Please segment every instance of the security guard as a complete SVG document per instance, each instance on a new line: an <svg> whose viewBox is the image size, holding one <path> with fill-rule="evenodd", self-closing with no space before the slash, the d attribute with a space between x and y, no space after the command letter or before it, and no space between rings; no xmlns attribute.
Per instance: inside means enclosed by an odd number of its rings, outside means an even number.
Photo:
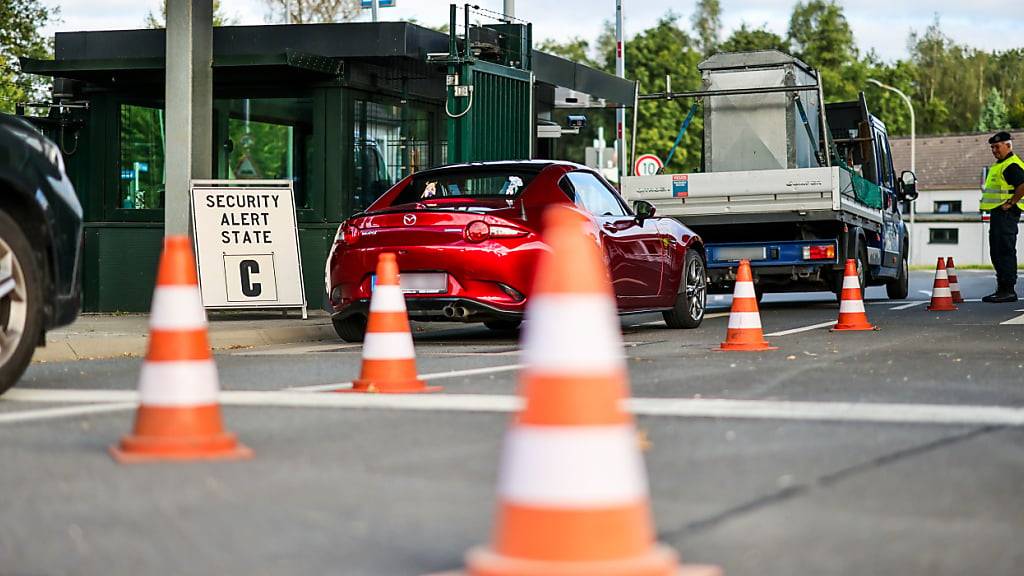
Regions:
<svg viewBox="0 0 1024 576"><path fill-rule="evenodd" d="M1024 206L1024 161L1012 152L1012 137L1007 131L997 133L988 140L996 162L989 170L982 192L980 208L983 212L990 212L990 227L989 232L990 254L997 278L997 291L984 297L983 301L996 303L1015 302L1018 298L1014 288L1017 278L1017 267L1016 246L1019 219Z"/></svg>

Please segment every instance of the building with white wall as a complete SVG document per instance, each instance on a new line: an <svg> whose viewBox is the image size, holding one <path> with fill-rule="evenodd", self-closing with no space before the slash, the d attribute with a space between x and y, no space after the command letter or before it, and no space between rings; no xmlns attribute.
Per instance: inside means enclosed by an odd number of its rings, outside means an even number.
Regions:
<svg viewBox="0 0 1024 576"><path fill-rule="evenodd" d="M988 225L979 209L983 171L994 163L987 141L991 133L975 133L922 137L916 139L916 169L919 197L915 203L915 224L912 231L911 265L934 265L938 257L952 256L958 266L971 265L990 265L988 235ZM894 167L897 174L910 169L910 138L893 138L891 142ZM1024 131L1013 132L1018 154L1024 153ZM1018 237L1017 247L1019 259L1024 262L1024 233Z"/></svg>

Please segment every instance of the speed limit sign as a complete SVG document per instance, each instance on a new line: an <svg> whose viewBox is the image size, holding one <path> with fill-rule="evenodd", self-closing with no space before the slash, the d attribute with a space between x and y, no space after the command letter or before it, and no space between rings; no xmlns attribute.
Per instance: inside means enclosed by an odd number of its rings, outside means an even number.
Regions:
<svg viewBox="0 0 1024 576"><path fill-rule="evenodd" d="M652 154L643 154L636 159L634 163L634 175L639 176L650 176L658 174L663 167L662 161L656 156Z"/></svg>

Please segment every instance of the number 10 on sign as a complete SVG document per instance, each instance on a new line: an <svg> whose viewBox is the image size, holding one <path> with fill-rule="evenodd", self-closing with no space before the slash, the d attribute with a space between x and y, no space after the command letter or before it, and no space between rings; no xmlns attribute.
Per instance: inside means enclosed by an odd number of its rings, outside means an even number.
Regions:
<svg viewBox="0 0 1024 576"><path fill-rule="evenodd" d="M637 158L634 164L634 175L639 176L652 176L658 174L663 167L662 161L656 156L652 154L645 154L638 157Z"/></svg>

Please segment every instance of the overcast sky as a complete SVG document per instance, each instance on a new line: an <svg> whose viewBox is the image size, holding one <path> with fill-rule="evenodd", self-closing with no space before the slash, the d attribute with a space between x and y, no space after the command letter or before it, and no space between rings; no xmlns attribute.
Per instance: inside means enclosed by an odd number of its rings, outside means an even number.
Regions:
<svg viewBox="0 0 1024 576"><path fill-rule="evenodd" d="M906 40L910 30L924 31L936 13L940 16L943 30L957 42L986 50L1015 48L1024 45L1024 13L1007 0L931 0L927 2L900 0L859 0L855 2L841 1L861 50L875 49L885 61L907 57ZM614 19L615 0L515 0L517 16L533 23L537 42L546 38L566 39L572 36L595 38L602 28L602 21ZM159 0L41 0L46 4L61 7L61 22L43 30L48 34L59 31L142 28L147 11L157 11ZM762 0L758 1L722 0L724 37L743 23L756 27L764 26L784 36L795 0ZM623 0L627 36L650 26L671 9L681 14L683 27L687 26L696 1L650 0ZM415 20L430 25L447 23L449 2L441 0L396 0L397 7L380 9L381 20ZM261 24L267 22L265 0L221 0L223 10L243 24ZM474 5L501 12L503 0L475 0ZM370 20L367 9L360 20Z"/></svg>

